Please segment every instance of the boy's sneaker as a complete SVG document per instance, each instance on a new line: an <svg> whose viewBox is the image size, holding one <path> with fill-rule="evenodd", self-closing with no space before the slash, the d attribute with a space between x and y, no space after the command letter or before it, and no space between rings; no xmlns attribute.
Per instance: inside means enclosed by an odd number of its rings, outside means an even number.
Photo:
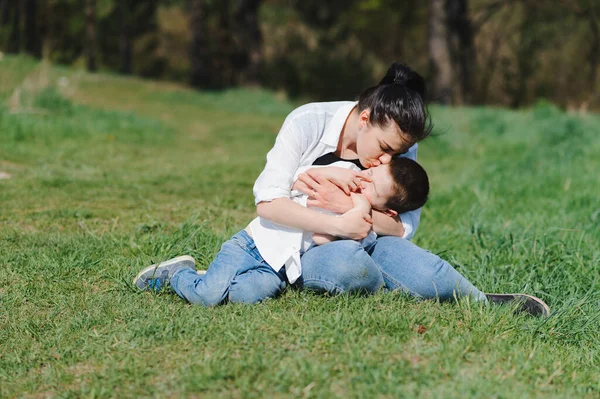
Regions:
<svg viewBox="0 0 600 399"><path fill-rule="evenodd" d="M548 317L550 313L550 307L540 299L536 297L524 294L485 294L489 302L497 304L514 303L519 303L519 306L518 310L535 316Z"/></svg>
<svg viewBox="0 0 600 399"><path fill-rule="evenodd" d="M159 264L152 265L145 268L137 275L133 281L134 285L136 286L141 290L151 289L158 292L164 287L165 287L173 275L178 271L184 269L190 269L195 270L195 260L191 256L183 255L166 261Z"/></svg>

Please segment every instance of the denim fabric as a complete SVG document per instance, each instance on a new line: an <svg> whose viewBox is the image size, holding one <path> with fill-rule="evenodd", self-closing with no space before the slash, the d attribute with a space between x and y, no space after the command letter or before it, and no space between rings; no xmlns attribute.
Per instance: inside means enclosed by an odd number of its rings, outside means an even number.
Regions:
<svg viewBox="0 0 600 399"><path fill-rule="evenodd" d="M193 270L188 269L182 270L174 274L170 282L171 286L179 296L194 304L201 304L207 306L214 306L227 301L241 303L256 303L268 298L276 297L286 288L286 281L283 269L278 273L264 261L257 249L253 239L248 235L246 231L242 230L222 245L221 249L205 274L200 276Z"/></svg>
<svg viewBox="0 0 600 399"><path fill-rule="evenodd" d="M294 284L304 289L321 292L326 292L334 295L346 292L358 292L373 293L383 287L384 281L379 267L364 249L359 242L350 240L339 240L320 246L313 247L303 254L301 258L302 266L302 275Z"/></svg>
<svg viewBox="0 0 600 399"><path fill-rule="evenodd" d="M436 255L419 247L406 239L390 236L378 237L376 242L367 250L380 269L387 289L404 291L414 296L425 299L438 298L443 301L463 296L470 296L476 300L486 301L485 295L480 291L448 263Z"/></svg>
<svg viewBox="0 0 600 399"><path fill-rule="evenodd" d="M431 253L402 238L389 236L378 238L374 244L364 250L357 242L347 240L335 241L328 244L310 249L301 257L303 273L297 284L301 288L334 294L356 291L374 292L383 286L390 290L400 290L422 299L438 298L443 301L454 297L470 295L473 299L486 301L485 296L449 264L438 256Z"/></svg>

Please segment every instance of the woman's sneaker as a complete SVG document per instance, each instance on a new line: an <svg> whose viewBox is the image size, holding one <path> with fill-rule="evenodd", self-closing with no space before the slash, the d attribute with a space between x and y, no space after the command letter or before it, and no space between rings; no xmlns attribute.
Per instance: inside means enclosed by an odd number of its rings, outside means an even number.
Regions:
<svg viewBox="0 0 600 399"><path fill-rule="evenodd" d="M184 269L190 269L195 270L195 261L193 257L184 255L166 261L161 263L152 265L145 268L137 275L133 281L134 285L138 287L141 290L151 289L157 292L167 285L174 274L178 271Z"/></svg>
<svg viewBox="0 0 600 399"><path fill-rule="evenodd" d="M524 294L485 294L485 295L490 303L501 304L507 304L518 303L519 305L518 310L535 316L548 317L550 314L550 307L540 299L536 297Z"/></svg>

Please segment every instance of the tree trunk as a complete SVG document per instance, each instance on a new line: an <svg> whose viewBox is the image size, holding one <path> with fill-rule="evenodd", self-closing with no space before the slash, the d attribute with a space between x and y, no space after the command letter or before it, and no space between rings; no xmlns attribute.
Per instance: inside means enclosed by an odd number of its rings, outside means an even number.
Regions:
<svg viewBox="0 0 600 399"><path fill-rule="evenodd" d="M190 13L189 28L191 33L190 58L191 65L190 78L190 83L193 87L200 88L210 87L210 79L207 44L206 33L206 12L204 0L189 0L188 4Z"/></svg>
<svg viewBox="0 0 600 399"><path fill-rule="evenodd" d="M96 0L86 0L85 8L86 22L86 35L85 50L87 71L95 72L97 68L96 61L96 50L97 46L96 27Z"/></svg>
<svg viewBox="0 0 600 399"><path fill-rule="evenodd" d="M529 97L528 85L531 77L535 72L537 63L536 53L540 47L541 36L536 30L537 15L538 11L535 4L527 2L523 4L523 16L521 21L520 38L516 53L517 69L517 75L512 84L511 95L512 93L511 107L516 108L528 103Z"/></svg>
<svg viewBox="0 0 600 399"><path fill-rule="evenodd" d="M459 103L471 103L473 96L473 68L475 64L474 39L472 26L468 11L468 0L446 0L446 6L449 36L450 43L449 47L454 66L453 70L457 72L460 89L456 96Z"/></svg>
<svg viewBox="0 0 600 399"><path fill-rule="evenodd" d="M406 39L402 33L407 27L414 26L415 22L415 11L419 8L418 1L410 1L406 3L406 8L402 10L398 23L394 25L392 33L393 41L392 52L394 60L401 60L405 59L405 45Z"/></svg>
<svg viewBox="0 0 600 399"><path fill-rule="evenodd" d="M477 95L474 97L476 102L480 104L487 104L492 80L497 69L498 61L497 55L501 45L502 41L504 38L501 30L499 30L494 32L491 38L490 48L489 52L485 58L485 62L483 64L482 70L479 82L477 86Z"/></svg>
<svg viewBox="0 0 600 399"><path fill-rule="evenodd" d="M233 64L234 69L240 72L240 83L258 84L259 79L259 70L262 57L262 36L258 22L258 11L262 0L238 0L237 9L235 15L235 20L237 27L237 38L236 42L237 46L236 57L234 57Z"/></svg>
<svg viewBox="0 0 600 399"><path fill-rule="evenodd" d="M592 6L588 15L588 19L590 28L592 35L591 42L591 48L589 58L590 69L589 76L589 83L591 91L593 96L597 95L596 88L597 76L597 72L599 63L600 53L600 24L597 17L595 8Z"/></svg>
<svg viewBox="0 0 600 399"><path fill-rule="evenodd" d="M449 104L452 100L452 66L450 52L448 46L448 36L445 0L429 0L429 23L428 47L432 89L432 100L444 104Z"/></svg>
<svg viewBox="0 0 600 399"><path fill-rule="evenodd" d="M11 53L15 54L20 52L21 30L21 8L19 3L15 1L15 4L12 5L12 25L7 46L7 53Z"/></svg>
<svg viewBox="0 0 600 399"><path fill-rule="evenodd" d="M10 20L12 5L12 0L0 0L0 23L2 27L7 26L10 24L11 18Z"/></svg>
<svg viewBox="0 0 600 399"><path fill-rule="evenodd" d="M38 5L37 0L26 0L24 5L25 17L25 51L34 57L41 58L41 37L37 22L37 11Z"/></svg>
<svg viewBox="0 0 600 399"><path fill-rule="evenodd" d="M118 4L119 9L120 23L119 49L121 61L120 72L124 74L132 74L132 48L131 29L130 24L132 23L131 18L131 8L129 4L129 0L121 0Z"/></svg>

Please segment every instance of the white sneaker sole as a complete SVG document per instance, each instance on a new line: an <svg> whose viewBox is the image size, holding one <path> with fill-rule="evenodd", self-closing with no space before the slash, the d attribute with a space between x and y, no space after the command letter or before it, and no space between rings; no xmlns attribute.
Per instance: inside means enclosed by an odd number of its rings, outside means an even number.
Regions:
<svg viewBox="0 0 600 399"><path fill-rule="evenodd" d="M138 273L133 280L133 285L135 286L137 281L143 275L150 270L156 269L160 266L167 266L176 263L186 261L191 261L195 266L195 259L188 255L184 255L156 264L154 264L145 268Z"/></svg>
<svg viewBox="0 0 600 399"><path fill-rule="evenodd" d="M541 299L531 295L523 294L505 294L489 293L485 293L486 297L488 295L494 296L502 301L499 303L507 303L517 301L521 301L522 303L526 303L527 299L535 304L536 311L535 315L546 317L550 315L551 311L549 306L543 301Z"/></svg>

